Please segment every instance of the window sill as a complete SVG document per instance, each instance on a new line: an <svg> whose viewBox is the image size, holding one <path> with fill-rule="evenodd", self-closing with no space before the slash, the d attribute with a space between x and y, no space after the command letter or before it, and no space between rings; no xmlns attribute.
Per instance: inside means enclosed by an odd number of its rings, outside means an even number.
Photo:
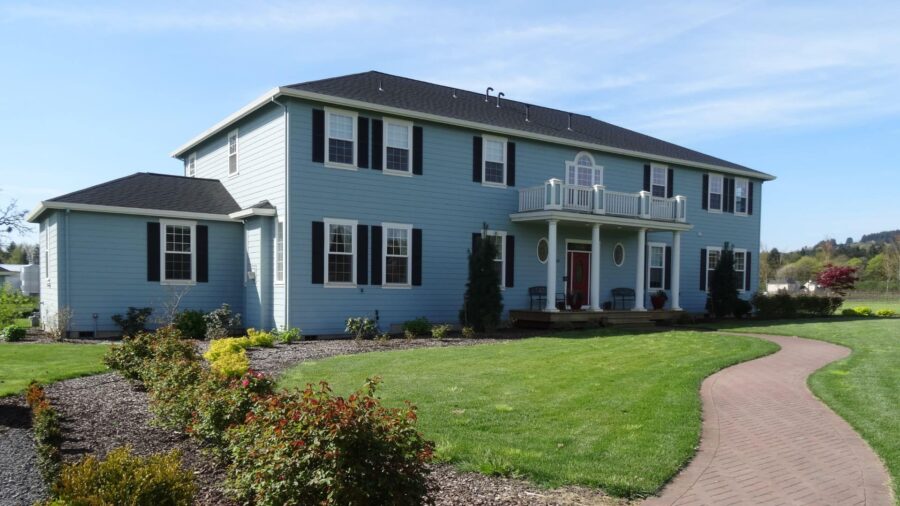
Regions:
<svg viewBox="0 0 900 506"><path fill-rule="evenodd" d="M322 285L326 288L355 288L358 286L354 283L329 283L327 282Z"/></svg>
<svg viewBox="0 0 900 506"><path fill-rule="evenodd" d="M161 285L178 286L192 286L196 285L196 281L192 280L163 280L159 282Z"/></svg>
<svg viewBox="0 0 900 506"><path fill-rule="evenodd" d="M504 189L509 187L505 184L501 183L486 182L482 182L481 185L485 187L502 188Z"/></svg>
<svg viewBox="0 0 900 506"><path fill-rule="evenodd" d="M723 212L722 210L718 209L707 209L708 212L714 214L722 214Z"/></svg>
<svg viewBox="0 0 900 506"><path fill-rule="evenodd" d="M411 289L412 287L411 285L389 284L383 284L382 287L384 289Z"/></svg>
<svg viewBox="0 0 900 506"><path fill-rule="evenodd" d="M400 171L389 169L383 169L382 172L386 175L404 177L411 177L414 175L409 171Z"/></svg>
<svg viewBox="0 0 900 506"><path fill-rule="evenodd" d="M330 168L343 170L356 171L358 170L357 166L349 164L345 164L327 161L324 163L325 167Z"/></svg>

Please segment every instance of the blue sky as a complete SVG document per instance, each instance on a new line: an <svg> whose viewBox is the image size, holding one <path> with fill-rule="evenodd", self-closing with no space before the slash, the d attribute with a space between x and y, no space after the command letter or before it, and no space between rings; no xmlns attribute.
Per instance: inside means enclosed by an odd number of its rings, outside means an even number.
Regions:
<svg viewBox="0 0 900 506"><path fill-rule="evenodd" d="M795 248L829 237L838 239L900 227L900 160L895 153L900 137L900 2L758 1L584 2L373 2L203 2L45 2L0 0L0 202L13 197L28 209L47 198L137 171L181 173L181 164L167 153L269 88L279 85L373 69L478 91L490 85L510 98L583 113L777 175L779 179L764 186L762 241L766 247Z"/></svg>

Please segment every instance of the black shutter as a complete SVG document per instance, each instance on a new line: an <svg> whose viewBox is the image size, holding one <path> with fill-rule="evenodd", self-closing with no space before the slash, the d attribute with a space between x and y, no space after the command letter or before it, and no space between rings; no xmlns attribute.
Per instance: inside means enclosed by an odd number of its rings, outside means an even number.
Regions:
<svg viewBox="0 0 900 506"><path fill-rule="evenodd" d="M748 196L747 213L752 216L753 210L754 188L754 184L751 180L748 184Z"/></svg>
<svg viewBox="0 0 900 506"><path fill-rule="evenodd" d="M412 172L416 175L423 175L423 128L419 126L413 126L413 163Z"/></svg>
<svg viewBox="0 0 900 506"><path fill-rule="evenodd" d="M325 115L324 110L312 109L312 162L324 162L325 156L325 131Z"/></svg>
<svg viewBox="0 0 900 506"><path fill-rule="evenodd" d="M472 182L482 182L482 152L483 148L482 139L480 136L473 136L473 149Z"/></svg>
<svg viewBox="0 0 900 506"><path fill-rule="evenodd" d="M412 286L422 286L422 229L413 228L412 233Z"/></svg>
<svg viewBox="0 0 900 506"><path fill-rule="evenodd" d="M668 181L667 182L667 198L672 198L674 193L674 170L669 167L667 177Z"/></svg>
<svg viewBox="0 0 900 506"><path fill-rule="evenodd" d="M752 261L751 252L747 251L745 254L745 290L750 292L751 288L751 281Z"/></svg>
<svg viewBox="0 0 900 506"><path fill-rule="evenodd" d="M648 192L651 191L651 166L648 164L644 164L644 176L643 189Z"/></svg>
<svg viewBox="0 0 900 506"><path fill-rule="evenodd" d="M371 168L375 170L382 170L383 158L383 120L372 119L372 139L371 143L372 149L371 164Z"/></svg>
<svg viewBox="0 0 900 506"><path fill-rule="evenodd" d="M505 286L509 288L514 287L514 276L515 270L514 266L515 262L515 238L511 235L506 235L505 251L506 256L505 261Z"/></svg>
<svg viewBox="0 0 900 506"><path fill-rule="evenodd" d="M161 251L160 242L160 222L147 222L147 281L160 281L160 270L161 262L160 255Z"/></svg>
<svg viewBox="0 0 900 506"><path fill-rule="evenodd" d="M197 251L196 270L197 268L196 279L197 282L208 282L209 274L209 263L208 259L209 253L208 227L204 225L197 225L196 230L197 235L196 242Z"/></svg>
<svg viewBox="0 0 900 506"><path fill-rule="evenodd" d="M382 285L382 226L371 226L371 285Z"/></svg>
<svg viewBox="0 0 900 506"><path fill-rule="evenodd" d="M516 144L512 142L507 142L507 174L506 176L507 186L511 187L515 186L516 164Z"/></svg>
<svg viewBox="0 0 900 506"><path fill-rule="evenodd" d="M708 209L709 193L709 174L703 174L702 179L702 209L706 210Z"/></svg>
<svg viewBox="0 0 900 506"><path fill-rule="evenodd" d="M700 291L707 291L707 249L701 249L700 252L701 257L700 260Z"/></svg>
<svg viewBox="0 0 900 506"><path fill-rule="evenodd" d="M664 269L664 288L668 290L671 289L671 279L672 257L672 250L671 246L665 246Z"/></svg>
<svg viewBox="0 0 900 506"><path fill-rule="evenodd" d="M734 213L734 196L735 182L733 178L724 178L724 196L723 211L730 213Z"/></svg>
<svg viewBox="0 0 900 506"><path fill-rule="evenodd" d="M368 226L364 225L357 225L357 284L363 285L368 284L368 253L369 249Z"/></svg>
<svg viewBox="0 0 900 506"><path fill-rule="evenodd" d="M358 141L357 148L357 163L359 168L368 168L369 164L369 118L362 117L358 117L358 126L357 137Z"/></svg>
<svg viewBox="0 0 900 506"><path fill-rule="evenodd" d="M311 246L312 244L311 259L312 263L311 268L311 282L314 284L324 284L324 266L325 244L325 229L324 222L313 221L312 228Z"/></svg>

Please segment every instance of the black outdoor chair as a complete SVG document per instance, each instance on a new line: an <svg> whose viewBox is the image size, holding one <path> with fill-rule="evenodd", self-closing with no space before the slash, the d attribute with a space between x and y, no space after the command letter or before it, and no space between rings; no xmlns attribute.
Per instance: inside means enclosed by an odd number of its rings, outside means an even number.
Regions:
<svg viewBox="0 0 900 506"><path fill-rule="evenodd" d="M634 306L635 300L635 292L633 288L620 287L611 290L612 300L612 309L628 309Z"/></svg>
<svg viewBox="0 0 900 506"><path fill-rule="evenodd" d="M536 301L538 304L538 309L542 309L546 304L546 299L547 291L546 286L533 286L528 289L530 300L530 310L534 310L534 305Z"/></svg>

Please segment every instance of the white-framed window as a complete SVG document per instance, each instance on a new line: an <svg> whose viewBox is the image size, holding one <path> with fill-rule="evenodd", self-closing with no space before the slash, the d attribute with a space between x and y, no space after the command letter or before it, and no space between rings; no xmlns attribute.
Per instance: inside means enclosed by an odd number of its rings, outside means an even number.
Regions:
<svg viewBox="0 0 900 506"><path fill-rule="evenodd" d="M355 169L357 165L356 143L357 139L357 122L358 116L356 112L342 110L330 108L325 108L325 129L326 137L325 141L326 163L329 167Z"/></svg>
<svg viewBox="0 0 900 506"><path fill-rule="evenodd" d="M325 242L327 249L325 260L325 286L351 287L356 285L356 264L357 242L356 236L357 220L327 219L323 220L325 225Z"/></svg>
<svg viewBox="0 0 900 506"><path fill-rule="evenodd" d="M285 275L285 262L284 239L284 222L282 218L278 218L276 222L275 233L274 256L275 254L275 283L283 283Z"/></svg>
<svg viewBox="0 0 900 506"><path fill-rule="evenodd" d="M573 161L567 162L566 183L572 185L586 186L589 187L595 184L603 184L603 167L595 165L594 158L587 152L579 152Z"/></svg>
<svg viewBox="0 0 900 506"><path fill-rule="evenodd" d="M383 286L405 288L411 286L411 253L412 225L406 224L383 223L382 245L383 257L382 272L384 273L383 280Z"/></svg>
<svg viewBox="0 0 900 506"><path fill-rule="evenodd" d="M617 267L621 267L624 263L625 259L625 251L624 247L622 243L617 243L614 248L613 253L613 257L614 263Z"/></svg>
<svg viewBox="0 0 900 506"><path fill-rule="evenodd" d="M707 247L706 276L707 291L709 291L712 284L713 274L721 257L722 249L721 247Z"/></svg>
<svg viewBox="0 0 900 506"><path fill-rule="evenodd" d="M740 178L736 178L735 181L734 210L736 214L748 214L749 181L746 179Z"/></svg>
<svg viewBox="0 0 900 506"><path fill-rule="evenodd" d="M233 175L238 174L239 170L238 164L239 150L239 139L238 130L236 129L228 133L228 174Z"/></svg>
<svg viewBox="0 0 900 506"><path fill-rule="evenodd" d="M649 274L648 276L650 289L664 289L665 269L665 257L666 245L662 243L649 243Z"/></svg>
<svg viewBox="0 0 900 506"><path fill-rule="evenodd" d="M192 153L188 155L185 161L185 172L186 176L191 177L195 177L196 159L196 153Z"/></svg>
<svg viewBox="0 0 900 506"><path fill-rule="evenodd" d="M161 228L161 279L163 284L193 284L196 280L196 222L176 220L160 220Z"/></svg>
<svg viewBox="0 0 900 506"><path fill-rule="evenodd" d="M709 174L708 181L708 210L722 212L723 196L724 176L717 174Z"/></svg>
<svg viewBox="0 0 900 506"><path fill-rule="evenodd" d="M651 164L651 185L650 189L652 197L667 198L668 180L668 167L664 165Z"/></svg>
<svg viewBox="0 0 900 506"><path fill-rule="evenodd" d="M487 136L483 136L483 151L482 184L491 186L506 186L506 162L507 140L503 138Z"/></svg>
<svg viewBox="0 0 900 506"><path fill-rule="evenodd" d="M383 143L384 147L383 158L383 170L384 174L405 175L411 175L412 146L413 126L411 122L385 118L383 122Z"/></svg>
<svg viewBox="0 0 900 506"><path fill-rule="evenodd" d="M746 285L746 250L742 249L733 249L734 259L734 267L736 278L736 282L738 290L745 291L749 288Z"/></svg>
<svg viewBox="0 0 900 506"><path fill-rule="evenodd" d="M496 251L496 255L494 259L494 264L499 273L500 284L501 288L505 287L505 277L506 239L507 231L486 230L488 231L482 231L483 240L490 241L494 244Z"/></svg>

